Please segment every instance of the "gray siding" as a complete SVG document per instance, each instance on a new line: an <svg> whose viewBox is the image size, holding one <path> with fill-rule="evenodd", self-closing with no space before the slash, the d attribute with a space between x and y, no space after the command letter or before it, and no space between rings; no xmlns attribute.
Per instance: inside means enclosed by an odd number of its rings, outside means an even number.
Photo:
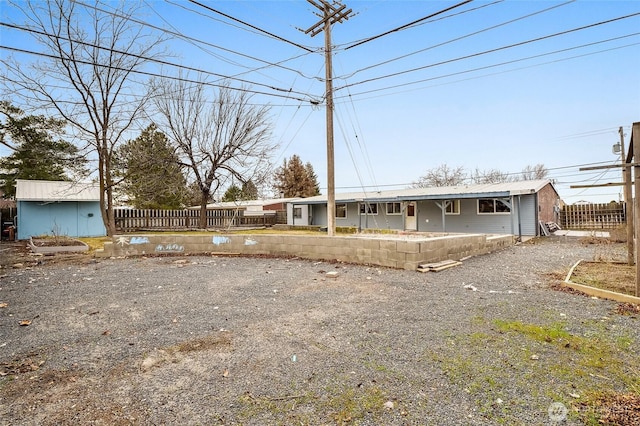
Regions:
<svg viewBox="0 0 640 426"><path fill-rule="evenodd" d="M477 212L477 199L462 199L460 202L460 215L445 215L445 232L464 233L479 233L508 234L512 233L511 214L483 214L479 215ZM435 201L428 201L422 201L418 203L418 219L419 231L434 232L443 232L441 209L437 206Z"/></svg>
<svg viewBox="0 0 640 426"><path fill-rule="evenodd" d="M518 197L514 196L511 213L483 214L478 214L478 199L460 199L460 214L445 214L445 226L443 230L442 213L436 202L441 205L442 201L427 200L417 202L416 217L418 231L423 232L475 233L498 234L511 234L518 235ZM404 213L399 215L386 215L386 203L378 203L378 215L360 215L358 209L358 203L349 203L347 207L347 217L343 219L336 218L336 227L354 227L364 229L404 229ZM522 235L533 236L537 235L537 206L535 194L521 195L520 202L521 211L520 215ZM312 206L312 225L327 226L326 211L326 205L316 204Z"/></svg>
<svg viewBox="0 0 640 426"><path fill-rule="evenodd" d="M537 223L537 205L536 201L537 197L534 193L529 195L522 195L520 199L520 207L521 211L520 213L521 229L522 235L529 236L533 236L537 235L538 226ZM518 197L514 196L514 203L516 207L514 216L514 229L513 234L518 235L518 217L517 213Z"/></svg>
<svg viewBox="0 0 640 426"><path fill-rule="evenodd" d="M403 229L404 223L403 214L389 215L386 214L386 203L378 203L378 215L360 215L359 210L358 203L347 203L347 218L336 218L336 226L341 227L354 227L364 229ZM326 205L317 205L313 205L312 218L312 225L327 226Z"/></svg>

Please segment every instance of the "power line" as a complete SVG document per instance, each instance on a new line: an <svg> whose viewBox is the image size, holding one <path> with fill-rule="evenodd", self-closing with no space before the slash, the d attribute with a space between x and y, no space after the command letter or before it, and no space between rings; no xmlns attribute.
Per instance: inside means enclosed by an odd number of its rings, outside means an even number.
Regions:
<svg viewBox="0 0 640 426"><path fill-rule="evenodd" d="M413 85L460 75L497 67L550 55L603 43L634 36L639 35L640 33L634 33L618 37L582 45L541 54L499 63L432 77L427 78L381 88L363 91L347 95L337 96L336 99L343 99L349 97L384 91ZM515 71L571 60L583 57L621 49L638 45L639 43L634 43L574 56L563 58L523 67L483 75L455 81L447 84L456 83ZM349 87L349 85L345 85L340 89Z"/></svg>
<svg viewBox="0 0 640 426"><path fill-rule="evenodd" d="M227 14L195 0L187 0L190 2L208 10L215 13L225 17L229 19L242 24L267 35L278 40L282 41L297 47L311 53L315 52L309 48L276 35L258 27L231 16Z"/></svg>
<svg viewBox="0 0 640 426"><path fill-rule="evenodd" d="M421 22L436 16L454 9L469 3L474 0L464 0L462 2L426 16L413 21L409 23L385 32L384 33L362 40L343 49L347 50L352 48L369 42L390 34L396 32L400 31Z"/></svg>
<svg viewBox="0 0 640 426"><path fill-rule="evenodd" d="M303 102L310 102L310 99L305 99L293 97L286 95L265 92L244 88L236 88L208 82L204 82L180 77L173 77L145 71L126 69L110 65L97 64L92 62L78 59L73 59L74 64L75 63L94 66L143 75L186 82L190 83L201 84L214 87L222 88L222 87L237 91L242 91L250 93L296 100ZM32 51L8 46L0 45L0 49L8 50L19 53L24 53L56 60L60 60L61 58L55 55Z"/></svg>
<svg viewBox="0 0 640 426"><path fill-rule="evenodd" d="M520 42L463 56L435 63L414 68L385 75L367 79L335 88L336 91L349 87L397 76L422 70L433 67L451 63L484 55L521 46L575 32L611 23L640 15L640 12L631 14L583 26L540 37L535 38Z"/></svg>
<svg viewBox="0 0 640 426"><path fill-rule="evenodd" d="M510 24L536 15L541 14L560 7L567 5L576 1L577 0L569 0L570 1L550 7L513 19L458 37L453 39L406 54L375 64L356 70L349 74L343 77L337 77L340 78L350 78L359 73L379 66L384 65L430 50L458 41Z"/></svg>
<svg viewBox="0 0 640 426"><path fill-rule="evenodd" d="M126 17L120 14L78 1L74 2L78 4L119 18L127 19L133 22L165 33L174 36L178 37L187 41L198 43L252 60L263 63L267 66L271 66L283 69L292 72L300 74L303 77L310 79L314 77L305 76L298 70L281 65L281 64L308 54L308 53L300 55L278 62L271 62L227 48L199 39L183 34L177 31L171 31L166 29L132 17ZM231 64L231 61L218 55L213 55L217 58L225 61ZM234 65L241 66L243 65L234 63ZM206 53L212 54L210 51ZM250 67L242 66L248 68Z"/></svg>
<svg viewBox="0 0 640 426"><path fill-rule="evenodd" d="M59 35L55 35L42 31L2 22L0 22L0 26L3 26L44 36L49 38L53 38L67 41L95 48L105 50L123 55L130 56L150 62L171 66L178 68L210 75L213 76L224 79L236 80L240 82L268 88L270 89L287 93L295 93L302 95L309 96L308 94L295 91L291 89L286 89L275 87L271 85L260 83L228 76L188 66L181 65L166 61L118 50L112 48L108 48L79 40L73 40Z"/></svg>

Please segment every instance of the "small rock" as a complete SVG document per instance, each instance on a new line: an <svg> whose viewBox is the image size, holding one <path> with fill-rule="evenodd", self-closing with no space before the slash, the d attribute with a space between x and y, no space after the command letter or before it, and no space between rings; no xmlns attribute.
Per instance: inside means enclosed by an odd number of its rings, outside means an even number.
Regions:
<svg viewBox="0 0 640 426"><path fill-rule="evenodd" d="M496 404L500 404L499 405L503 403L503 400L500 398L498 398L495 400Z"/></svg>
<svg viewBox="0 0 640 426"><path fill-rule="evenodd" d="M335 271L331 271L329 272L328 272L324 275L328 278L337 278L339 275L339 273Z"/></svg>
<svg viewBox="0 0 640 426"><path fill-rule="evenodd" d="M384 408L391 410L393 409L395 405L393 401L388 401L384 403Z"/></svg>
<svg viewBox="0 0 640 426"><path fill-rule="evenodd" d="M535 355L531 355L530 359L533 360L539 360L539 356L534 354Z"/></svg>
<svg viewBox="0 0 640 426"><path fill-rule="evenodd" d="M17 264L13 264L12 266L14 269L18 269L23 267L25 265L22 263L15 263Z"/></svg>
<svg viewBox="0 0 640 426"><path fill-rule="evenodd" d="M573 398L577 398L576 399L580 398L580 395L575 393L570 393L572 394L568 394Z"/></svg>

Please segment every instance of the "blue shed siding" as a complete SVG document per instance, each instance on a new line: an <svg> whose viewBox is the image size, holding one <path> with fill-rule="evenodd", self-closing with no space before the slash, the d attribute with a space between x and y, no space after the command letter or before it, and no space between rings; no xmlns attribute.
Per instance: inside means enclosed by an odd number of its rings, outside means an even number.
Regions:
<svg viewBox="0 0 640 426"><path fill-rule="evenodd" d="M27 239L32 236L57 234L72 237L90 237L106 235L106 230L102 222L99 202L60 202L48 203L25 201L17 201L18 217L18 231L17 238L21 240Z"/></svg>

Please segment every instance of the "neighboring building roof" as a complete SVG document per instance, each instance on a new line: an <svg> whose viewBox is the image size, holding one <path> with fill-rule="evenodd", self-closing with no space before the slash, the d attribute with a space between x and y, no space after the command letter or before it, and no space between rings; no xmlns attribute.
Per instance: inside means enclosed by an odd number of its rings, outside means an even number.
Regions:
<svg viewBox="0 0 640 426"><path fill-rule="evenodd" d="M336 202L356 202L366 200L372 202L410 201L430 199L454 199L488 197L497 198L536 193L547 185L554 185L548 180L530 180L524 181L489 184L475 184L445 187L413 188L397 190L359 192L344 193L335 195ZM295 204L323 204L327 202L327 195L321 195L297 200Z"/></svg>
<svg viewBox="0 0 640 426"><path fill-rule="evenodd" d="M284 204L299 200L301 198L278 198L274 199L246 200L237 201L233 202L219 202L208 204L207 207L209 209L234 209L236 208L250 210L261 210L263 206L277 204L282 203ZM192 207L195 208L200 208L198 207Z"/></svg>
<svg viewBox="0 0 640 426"><path fill-rule="evenodd" d="M18 179L16 182L16 201L41 201L46 202L69 201L100 201L100 194L99 185L92 183L84 183L61 181L52 181L24 180Z"/></svg>

